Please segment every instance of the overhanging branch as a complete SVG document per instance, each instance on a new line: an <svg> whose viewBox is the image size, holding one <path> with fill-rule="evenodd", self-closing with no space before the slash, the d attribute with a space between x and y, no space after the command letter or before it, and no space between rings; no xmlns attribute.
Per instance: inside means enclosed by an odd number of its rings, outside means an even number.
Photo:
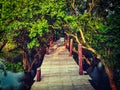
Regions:
<svg viewBox="0 0 120 90"><path fill-rule="evenodd" d="M52 25L48 25L54 29L61 29L61 27L54 26Z"/></svg>
<svg viewBox="0 0 120 90"><path fill-rule="evenodd" d="M77 36L78 35L76 35L69 33L65 32L65 33L67 36L71 36L75 38L77 43L80 44L81 44Z"/></svg>

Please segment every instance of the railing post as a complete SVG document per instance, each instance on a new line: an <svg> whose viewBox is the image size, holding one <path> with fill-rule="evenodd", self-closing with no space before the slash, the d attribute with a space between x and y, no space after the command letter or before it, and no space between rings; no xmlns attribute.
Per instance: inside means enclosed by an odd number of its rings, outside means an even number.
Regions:
<svg viewBox="0 0 120 90"><path fill-rule="evenodd" d="M67 49L67 42L68 44L67 40L65 40L64 45L65 45L65 49Z"/></svg>
<svg viewBox="0 0 120 90"><path fill-rule="evenodd" d="M67 41L67 45L69 48L70 44L70 39L68 35Z"/></svg>
<svg viewBox="0 0 120 90"><path fill-rule="evenodd" d="M46 54L49 54L49 50L47 46L46 49Z"/></svg>
<svg viewBox="0 0 120 90"><path fill-rule="evenodd" d="M51 39L49 43L50 45L51 48L52 46L53 41Z"/></svg>
<svg viewBox="0 0 120 90"><path fill-rule="evenodd" d="M82 60L82 45L80 44L78 44L78 54L79 66L79 74L82 75L83 75L83 71Z"/></svg>
<svg viewBox="0 0 120 90"><path fill-rule="evenodd" d="M73 43L73 39L70 39L70 56L72 56L72 51Z"/></svg>
<svg viewBox="0 0 120 90"><path fill-rule="evenodd" d="M37 82L40 81L41 81L41 68L37 68L37 72L36 74L37 76L36 75Z"/></svg>

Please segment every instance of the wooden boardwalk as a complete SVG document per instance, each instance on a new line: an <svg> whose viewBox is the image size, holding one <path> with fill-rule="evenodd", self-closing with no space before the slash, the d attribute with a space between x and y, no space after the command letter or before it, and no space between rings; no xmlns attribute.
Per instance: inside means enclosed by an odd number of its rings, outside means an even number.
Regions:
<svg viewBox="0 0 120 90"><path fill-rule="evenodd" d="M39 82L35 81L31 87L31 90L94 90L94 89L91 85L89 81L90 80L92 79L88 76L90 75L79 75L79 68L78 66L72 57L69 56L69 53L67 49L65 49L65 48L59 41L57 42L56 42L54 46L50 48L50 53L49 55L45 55L45 57L43 63L41 67L41 81ZM35 79L36 81L36 76Z"/></svg>

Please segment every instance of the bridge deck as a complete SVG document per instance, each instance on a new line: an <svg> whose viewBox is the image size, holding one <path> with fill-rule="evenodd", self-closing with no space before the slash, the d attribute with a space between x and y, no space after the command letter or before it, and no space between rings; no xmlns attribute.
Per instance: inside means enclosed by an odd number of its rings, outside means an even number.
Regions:
<svg viewBox="0 0 120 90"><path fill-rule="evenodd" d="M94 90L94 89L91 85L89 81L92 79L88 76L90 75L79 75L79 68L78 66L72 57L69 56L69 54L68 50L66 50L64 46L60 46L59 43L57 43L51 48L50 49L50 53L49 55L45 55L45 57L43 63L41 67L41 81L39 82L34 81L36 82L34 82L31 88L31 90ZM36 76L35 79L36 81Z"/></svg>

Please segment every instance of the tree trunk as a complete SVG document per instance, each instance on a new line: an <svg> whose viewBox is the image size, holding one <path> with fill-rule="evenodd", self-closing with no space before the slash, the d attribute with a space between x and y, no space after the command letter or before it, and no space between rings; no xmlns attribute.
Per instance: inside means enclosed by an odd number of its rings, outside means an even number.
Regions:
<svg viewBox="0 0 120 90"><path fill-rule="evenodd" d="M23 68L25 72L27 69L27 59L26 59L24 51L21 52L21 53L23 57L22 61L23 65Z"/></svg>
<svg viewBox="0 0 120 90"><path fill-rule="evenodd" d="M111 69L112 68L110 68L104 64L106 72L108 76L110 84L110 86L112 90L116 90L116 85L113 79L113 73Z"/></svg>
<svg viewBox="0 0 120 90"><path fill-rule="evenodd" d="M30 63L28 62L28 58L29 58L27 53L24 51L22 51L23 58L22 63L23 61L23 67L24 71L28 71L30 67Z"/></svg>
<svg viewBox="0 0 120 90"><path fill-rule="evenodd" d="M31 66L31 64L29 60L29 55L26 51L25 54L25 55L27 62L27 70L28 72Z"/></svg>

